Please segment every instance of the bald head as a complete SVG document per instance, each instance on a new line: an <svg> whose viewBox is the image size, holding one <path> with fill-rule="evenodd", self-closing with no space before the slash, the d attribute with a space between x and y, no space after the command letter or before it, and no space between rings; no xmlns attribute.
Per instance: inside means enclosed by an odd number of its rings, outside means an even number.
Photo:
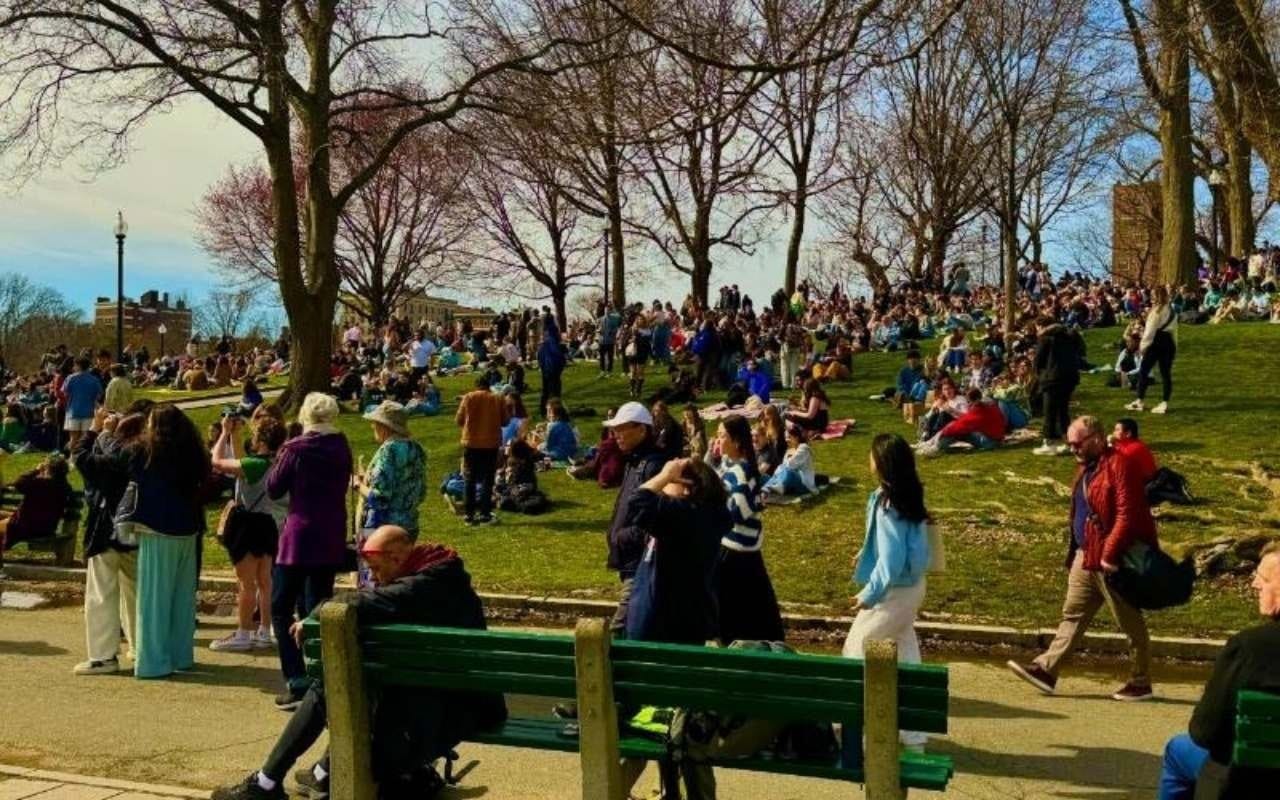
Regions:
<svg viewBox="0 0 1280 800"><path fill-rule="evenodd" d="M1253 586L1259 593L1259 610L1263 616L1275 618L1280 617L1280 539L1269 544L1263 549L1261 559L1254 578Z"/></svg>
<svg viewBox="0 0 1280 800"><path fill-rule="evenodd" d="M1095 417L1086 415L1077 418L1070 425L1067 432L1067 443L1078 462L1088 464L1097 461L1106 448L1106 442L1101 422Z"/></svg>
<svg viewBox="0 0 1280 800"><path fill-rule="evenodd" d="M385 525L376 529L363 544L359 552L373 574L375 582L379 585L385 585L403 576L408 559L413 550L414 542L404 528L392 525Z"/></svg>

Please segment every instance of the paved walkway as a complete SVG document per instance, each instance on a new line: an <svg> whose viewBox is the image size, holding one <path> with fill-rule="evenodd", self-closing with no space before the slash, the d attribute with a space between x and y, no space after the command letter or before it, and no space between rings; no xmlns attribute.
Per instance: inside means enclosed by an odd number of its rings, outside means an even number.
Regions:
<svg viewBox="0 0 1280 800"><path fill-rule="evenodd" d="M241 393L234 393L176 402L177 407L184 410L191 410L215 406L219 406L237 403ZM278 397L283 393L283 389L273 389L262 392L265 400L272 400Z"/></svg>
<svg viewBox="0 0 1280 800"><path fill-rule="evenodd" d="M174 798L206 798L207 792L177 787L172 787L103 778L88 777L72 774L17 767L0 764L0 800L170 800Z"/></svg>
<svg viewBox="0 0 1280 800"><path fill-rule="evenodd" d="M200 627L196 669L171 681L139 681L124 675L78 679L69 672L84 650L81 610L63 607L0 613L0 761L34 769L55 770L200 789L199 796L258 767L287 718L270 704L279 682L274 654L219 654L207 650L208 641L226 632L229 619L207 619ZM1164 740L1185 727L1204 674L1158 670L1159 701L1125 706L1108 699L1118 677L1097 671L1065 676L1059 697L1047 698L1012 680L998 663L952 663L951 734L931 742L930 749L954 756L958 774L947 796L966 798L1093 798L1119 800L1153 797ZM474 762L460 786L445 797L499 800L556 800L580 796L576 756L467 745L460 749L464 767ZM720 798L765 798L771 800L846 800L862 796L858 788L835 782L720 771ZM140 800L137 791L106 782L71 783L37 773L0 782L0 800L35 796L45 800ZM546 701L513 699L516 712L545 709Z"/></svg>

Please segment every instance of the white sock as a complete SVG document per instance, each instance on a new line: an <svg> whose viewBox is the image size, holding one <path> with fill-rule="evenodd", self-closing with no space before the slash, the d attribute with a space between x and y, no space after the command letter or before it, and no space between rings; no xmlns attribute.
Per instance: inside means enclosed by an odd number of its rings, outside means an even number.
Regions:
<svg viewBox="0 0 1280 800"><path fill-rule="evenodd" d="M236 633L236 637L240 639L247 639L252 637L252 631L247 629L238 629Z"/></svg>
<svg viewBox="0 0 1280 800"><path fill-rule="evenodd" d="M320 763L318 763L313 766L313 776L319 781L323 781L327 779L328 773Z"/></svg>
<svg viewBox="0 0 1280 800"><path fill-rule="evenodd" d="M276 781L266 776L263 772L259 771L257 774L257 783L262 790L270 792L274 790L278 785Z"/></svg>

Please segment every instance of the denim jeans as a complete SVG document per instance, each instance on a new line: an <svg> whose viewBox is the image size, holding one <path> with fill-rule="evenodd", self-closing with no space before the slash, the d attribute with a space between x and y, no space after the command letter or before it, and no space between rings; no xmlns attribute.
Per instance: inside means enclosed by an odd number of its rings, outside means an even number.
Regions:
<svg viewBox="0 0 1280 800"><path fill-rule="evenodd" d="M295 610L302 619L322 602L332 597L336 571L335 567L308 567L276 564L273 568L271 611L273 629L277 642L282 672L291 690L300 690L308 684L302 654L289 630L295 619Z"/></svg>
<svg viewBox="0 0 1280 800"><path fill-rule="evenodd" d="M1159 788L1159 800L1192 800L1195 794L1197 778L1209 757L1208 751L1196 744L1185 732L1174 737L1167 742L1164 752L1162 770Z"/></svg>
<svg viewBox="0 0 1280 800"><path fill-rule="evenodd" d="M963 442L971 445L976 450L982 451L994 449L996 445L994 441L982 433L974 433L956 437L939 436L938 443L939 450L948 450L952 444Z"/></svg>

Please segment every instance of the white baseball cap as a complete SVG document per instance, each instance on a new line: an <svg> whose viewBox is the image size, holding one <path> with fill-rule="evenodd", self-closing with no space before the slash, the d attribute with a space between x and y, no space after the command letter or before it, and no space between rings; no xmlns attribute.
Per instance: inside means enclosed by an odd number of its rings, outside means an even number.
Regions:
<svg viewBox="0 0 1280 800"><path fill-rule="evenodd" d="M632 401L620 406L614 416L603 423L604 427L611 428L630 423L637 423L652 427L654 423L650 410L640 403Z"/></svg>

